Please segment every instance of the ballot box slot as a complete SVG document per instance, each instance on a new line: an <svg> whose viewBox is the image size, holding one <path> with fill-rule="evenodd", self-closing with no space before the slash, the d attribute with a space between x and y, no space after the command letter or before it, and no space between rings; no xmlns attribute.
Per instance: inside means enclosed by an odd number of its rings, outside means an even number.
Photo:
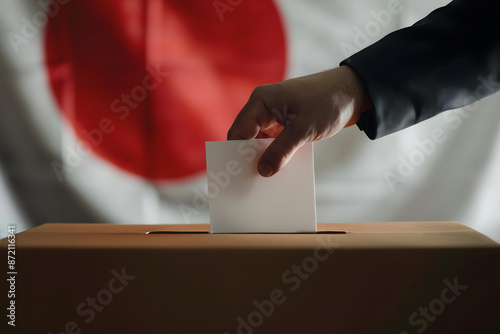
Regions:
<svg viewBox="0 0 500 334"><path fill-rule="evenodd" d="M149 231L151 232L146 232L146 234L208 234L211 232L207 231Z"/></svg>
<svg viewBox="0 0 500 334"><path fill-rule="evenodd" d="M346 232L344 231L317 231L316 234L346 234Z"/></svg>
<svg viewBox="0 0 500 334"><path fill-rule="evenodd" d="M319 231L315 232L293 233L278 233L274 232L256 233L253 232L249 233L216 233L219 234L346 234L346 232L344 231ZM211 234L211 232L207 231L148 231L150 232L146 232L146 234Z"/></svg>

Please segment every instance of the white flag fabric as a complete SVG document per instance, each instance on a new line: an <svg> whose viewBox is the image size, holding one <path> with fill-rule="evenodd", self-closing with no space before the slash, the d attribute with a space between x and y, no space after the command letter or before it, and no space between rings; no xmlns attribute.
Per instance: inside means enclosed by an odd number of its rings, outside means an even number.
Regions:
<svg viewBox="0 0 500 334"><path fill-rule="evenodd" d="M136 0L119 1L77 0L1 0L0 5L0 169L3 176L2 191L1 236L6 235L8 224L18 224L20 230L46 222L80 222L132 224L163 224L208 222L208 199L206 191L204 141L225 140L227 129L255 86L332 68L348 56L397 29L408 26L449 1L369 0L353 1L302 0L260 1L196 1ZM443 113L425 122L373 142L354 126L325 141L314 143L318 222L337 222L455 220L466 224L500 242L500 212L495 208L500 198L500 114L497 107L500 98L497 94L471 106ZM488 78L478 78L478 89L489 89Z"/></svg>

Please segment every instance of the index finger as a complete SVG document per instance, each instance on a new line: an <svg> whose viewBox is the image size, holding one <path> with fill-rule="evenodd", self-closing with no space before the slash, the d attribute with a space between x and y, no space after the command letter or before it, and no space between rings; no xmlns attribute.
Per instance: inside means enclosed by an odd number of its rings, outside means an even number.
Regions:
<svg viewBox="0 0 500 334"><path fill-rule="evenodd" d="M261 93L256 89L252 94L248 101L237 116L227 134L227 140L233 140L252 139L256 138L260 131L265 130L273 126L275 121L271 114L268 111Z"/></svg>

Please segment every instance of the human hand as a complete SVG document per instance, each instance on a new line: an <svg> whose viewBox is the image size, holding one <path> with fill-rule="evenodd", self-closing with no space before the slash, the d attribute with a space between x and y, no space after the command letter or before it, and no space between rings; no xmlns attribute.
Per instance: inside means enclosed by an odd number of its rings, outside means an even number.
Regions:
<svg viewBox="0 0 500 334"><path fill-rule="evenodd" d="M227 135L227 140L250 139L265 137L271 137L276 138L261 156L258 165L258 171L263 176L268 177L273 175L283 168L295 152L303 145L308 142L329 138L337 133L343 128L355 124L359 119L362 112L371 108L371 103L360 80L353 70L347 66L342 66L331 70L258 87L254 90L246 104L236 118Z"/></svg>

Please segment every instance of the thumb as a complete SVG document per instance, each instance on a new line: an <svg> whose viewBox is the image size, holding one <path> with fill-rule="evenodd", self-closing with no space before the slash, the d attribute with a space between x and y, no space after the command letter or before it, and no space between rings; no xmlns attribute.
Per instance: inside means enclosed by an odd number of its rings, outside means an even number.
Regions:
<svg viewBox="0 0 500 334"><path fill-rule="evenodd" d="M284 127L283 131L276 137L264 152L261 157L258 164L258 172L265 177L269 177L275 174L283 168L297 150L307 142L307 138L300 132L289 124L290 125Z"/></svg>

